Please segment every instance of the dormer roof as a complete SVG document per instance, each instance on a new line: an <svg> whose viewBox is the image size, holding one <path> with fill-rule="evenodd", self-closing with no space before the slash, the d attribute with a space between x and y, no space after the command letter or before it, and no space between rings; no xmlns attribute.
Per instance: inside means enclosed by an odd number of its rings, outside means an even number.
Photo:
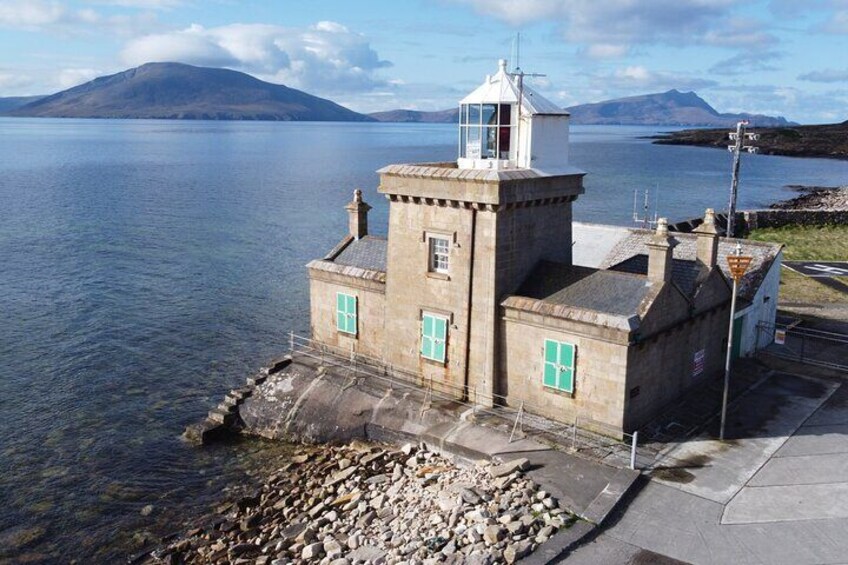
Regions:
<svg viewBox="0 0 848 565"><path fill-rule="evenodd" d="M499 70L495 75L486 77L486 81L460 101L460 104L517 104L521 95L517 75L512 75L506 71L506 60L500 59L499 64ZM536 115L542 114L547 115L570 115L565 110L542 96L525 82L523 89L523 100L521 110L523 114Z"/></svg>

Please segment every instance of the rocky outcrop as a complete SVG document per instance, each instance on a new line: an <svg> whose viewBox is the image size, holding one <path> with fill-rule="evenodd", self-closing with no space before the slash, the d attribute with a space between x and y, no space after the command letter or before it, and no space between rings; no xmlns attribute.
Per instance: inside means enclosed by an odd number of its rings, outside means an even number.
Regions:
<svg viewBox="0 0 848 565"><path fill-rule="evenodd" d="M494 469L487 461L463 467L421 446L406 445L399 449L356 442L347 447L318 449L304 448L293 456L291 462L276 472L257 492L221 506L217 514L204 518L199 525L150 554L147 563L246 563L268 565L291 563L330 563L335 564L413 562L436 563L512 563L530 554L561 528L571 526L576 519L522 473L526 460Z"/></svg>
<svg viewBox="0 0 848 565"><path fill-rule="evenodd" d="M832 124L786 127L757 127L755 131L761 136L754 144L762 154L804 157L821 157L841 159L848 159L848 121L840 124ZM654 143L670 145L691 145L713 147L725 150L729 143L727 127L723 129L705 129L683 130L663 134L654 137Z"/></svg>
<svg viewBox="0 0 848 565"><path fill-rule="evenodd" d="M782 210L837 210L848 211L848 186L838 187L829 187L807 186L791 185L787 187L799 193L797 197L773 204L770 208Z"/></svg>

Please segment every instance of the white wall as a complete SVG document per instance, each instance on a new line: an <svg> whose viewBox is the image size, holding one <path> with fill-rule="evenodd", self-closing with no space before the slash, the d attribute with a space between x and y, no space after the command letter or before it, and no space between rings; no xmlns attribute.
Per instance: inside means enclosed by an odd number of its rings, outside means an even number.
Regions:
<svg viewBox="0 0 848 565"><path fill-rule="evenodd" d="M563 170L568 168L569 148L569 118L565 115L533 115L531 130L531 157L530 168L536 169L546 172L554 172Z"/></svg>
<svg viewBox="0 0 848 565"><path fill-rule="evenodd" d="M776 318L782 258L782 251L777 255L756 294L750 307L744 312L745 318L741 331L740 356L752 356L758 348L763 348L773 340L773 335L763 331L758 327L761 322L773 326Z"/></svg>

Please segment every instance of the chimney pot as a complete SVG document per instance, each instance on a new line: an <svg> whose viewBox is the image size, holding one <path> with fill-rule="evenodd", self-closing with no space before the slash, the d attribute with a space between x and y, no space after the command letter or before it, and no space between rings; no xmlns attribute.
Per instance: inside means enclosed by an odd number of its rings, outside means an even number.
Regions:
<svg viewBox="0 0 848 565"><path fill-rule="evenodd" d="M345 208L349 214L349 230L350 236L358 240L367 235L368 231L367 222L368 211L371 210L371 206L364 202L362 198L362 192L359 188L354 191L353 199Z"/></svg>
<svg viewBox="0 0 848 565"><path fill-rule="evenodd" d="M672 261L673 253L672 240L669 235L667 218L660 218L658 221L656 231L650 242L647 244L648 250L648 279L653 282L667 282L671 280L672 276Z"/></svg>
<svg viewBox="0 0 848 565"><path fill-rule="evenodd" d="M711 207L705 211L704 222L693 231L697 236L697 240L696 259L702 270L709 271L716 267L717 262L718 240L718 231L716 227L715 216L715 212Z"/></svg>

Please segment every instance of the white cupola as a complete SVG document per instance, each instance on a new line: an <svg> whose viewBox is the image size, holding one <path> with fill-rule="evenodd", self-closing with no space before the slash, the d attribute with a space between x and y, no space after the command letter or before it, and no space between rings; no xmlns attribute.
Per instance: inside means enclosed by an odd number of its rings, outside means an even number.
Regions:
<svg viewBox="0 0 848 565"><path fill-rule="evenodd" d="M523 71L508 73L506 60L500 59L498 72L493 76L487 76L484 83L460 101L458 169L533 169L548 173L558 173L568 169L568 154L569 114L525 84Z"/></svg>

